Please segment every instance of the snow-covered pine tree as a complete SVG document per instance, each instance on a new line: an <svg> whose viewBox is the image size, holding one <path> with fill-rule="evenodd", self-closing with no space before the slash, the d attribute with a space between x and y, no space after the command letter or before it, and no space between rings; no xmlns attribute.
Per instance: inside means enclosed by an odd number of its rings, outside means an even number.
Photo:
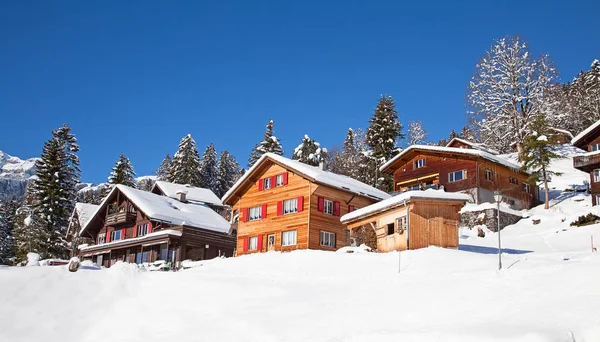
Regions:
<svg viewBox="0 0 600 342"><path fill-rule="evenodd" d="M15 263L26 261L27 252L35 252L39 254L44 258L54 256L49 250L48 242L52 236L43 224L43 220L38 215L33 208L36 200L32 186L26 188L25 197L20 207L16 209L13 221L14 226L13 233L13 248L15 256Z"/></svg>
<svg viewBox="0 0 600 342"><path fill-rule="evenodd" d="M196 144L190 133L180 141L178 150L173 157L169 170L169 181L178 184L188 184L194 186L201 186L202 181L199 173L200 163L200 159Z"/></svg>
<svg viewBox="0 0 600 342"><path fill-rule="evenodd" d="M549 191L548 182L553 175L560 175L560 173L552 171L549 167L551 162L562 157L553 151L553 145L551 142L552 131L549 122L544 114L539 114L530 124L531 133L525 137L524 146L520 158L523 163L523 170L533 171L529 179L532 182L543 182L545 191L545 209L549 209Z"/></svg>
<svg viewBox="0 0 600 342"><path fill-rule="evenodd" d="M154 185L155 184L155 180L151 178L147 177L140 179L137 183L137 188L140 190L146 191L150 191Z"/></svg>
<svg viewBox="0 0 600 342"><path fill-rule="evenodd" d="M408 146L419 144L425 144L428 134L425 130L420 120L416 120L418 121L413 121L409 122L407 130L407 138Z"/></svg>
<svg viewBox="0 0 600 342"><path fill-rule="evenodd" d="M283 155L284 152L279 139L274 135L274 121L270 120L266 127L263 140L259 144L255 145L255 147L251 152L248 163L248 167L252 167L257 160L265 153L273 153L279 155Z"/></svg>
<svg viewBox="0 0 600 342"><path fill-rule="evenodd" d="M15 200L4 199L6 200L0 200L0 265L11 265L14 260L13 232L14 230L14 216L16 215L17 203Z"/></svg>
<svg viewBox="0 0 600 342"><path fill-rule="evenodd" d="M530 132L530 124L540 111L545 90L552 84L556 73L547 55L543 55L537 59L532 57L525 42L516 37L505 37L496 41L477 64L475 72L469 86L468 102L471 109L469 113L471 122L475 123L478 127L482 142L499 151L507 153L512 151L511 144L516 142L518 151L522 151L522 147L525 138Z"/></svg>
<svg viewBox="0 0 600 342"><path fill-rule="evenodd" d="M366 142L370 147L373 152L373 157L377 159L377 164L381 165L394 156L397 152L397 148L396 144L398 139L402 139L405 137L401 132L402 129L392 96L382 95L370 121L370 124L367 130L366 137Z"/></svg>
<svg viewBox="0 0 600 342"><path fill-rule="evenodd" d="M218 162L218 172L217 176L218 180L218 190L215 194L220 198L233 186L240 176L240 167L234 156L227 151L223 151L220 155Z"/></svg>
<svg viewBox="0 0 600 342"><path fill-rule="evenodd" d="M200 161L199 171L201 179L201 187L212 190L216 195L219 190L219 186L217 160L217 153L214 146L211 142L205 150L202 156L201 163Z"/></svg>
<svg viewBox="0 0 600 342"><path fill-rule="evenodd" d="M172 160L169 154L166 154L165 158L162 161L155 173L157 177L157 180L164 181L168 181L169 177L169 171Z"/></svg>
<svg viewBox="0 0 600 342"><path fill-rule="evenodd" d="M120 154L119 159L115 164L108 179L108 183L114 185L121 184L129 187L136 188L135 173L132 165L130 161L124 154Z"/></svg>
<svg viewBox="0 0 600 342"><path fill-rule="evenodd" d="M76 153L80 150L76 139L66 124L52 132L53 137L45 143L41 157L36 163L36 178L33 183L33 194L37 200L33 203L33 209L41 224L47 232L49 237L43 250L38 253L58 258L67 258L68 254L65 239L66 228L77 197L77 186L80 176L79 159Z"/></svg>
<svg viewBox="0 0 600 342"><path fill-rule="evenodd" d="M319 143L307 135L305 135L300 144L294 149L294 153L292 157L293 160L297 160L303 163L314 166L319 166L320 163L325 161L327 152L327 148L321 148Z"/></svg>

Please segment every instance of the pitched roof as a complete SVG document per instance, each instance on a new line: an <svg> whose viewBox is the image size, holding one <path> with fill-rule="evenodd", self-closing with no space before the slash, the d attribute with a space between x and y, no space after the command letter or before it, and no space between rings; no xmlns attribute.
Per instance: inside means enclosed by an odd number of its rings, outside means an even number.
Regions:
<svg viewBox="0 0 600 342"><path fill-rule="evenodd" d="M177 200L177 193L182 192L186 193L186 200L193 202L198 202L217 205L222 206L223 204L221 200L209 189L198 187L190 186L192 185L177 184L164 181L156 181L152 189L153 192L157 188L166 196Z"/></svg>
<svg viewBox="0 0 600 342"><path fill-rule="evenodd" d="M461 201L466 202L470 199L469 195L460 193L446 192L442 190L436 190L431 189L423 191L408 191L374 204L365 207L344 215L340 219L341 222L346 222L362 218L374 213L386 210L386 209L398 206L404 202L414 199L448 200Z"/></svg>
<svg viewBox="0 0 600 342"><path fill-rule="evenodd" d="M475 149L477 149L496 155L500 154L499 152L482 143L477 143L473 142L463 139L455 137L445 146L448 147L455 141L457 141L470 146Z"/></svg>
<svg viewBox="0 0 600 342"><path fill-rule="evenodd" d="M190 227L206 229L224 233L230 230L230 223L209 207L201 204L183 203L169 197L158 195L153 193L132 188L119 184L114 187L95 212L93 216L98 215L104 207L108 205L108 199L112 196L115 191L119 191L125 196L148 217L153 220L165 222L171 225L184 225ZM81 228L81 232L85 231L91 220L87 224Z"/></svg>
<svg viewBox="0 0 600 342"><path fill-rule="evenodd" d="M258 160L232 187L222 198L223 202L226 203L228 198L238 189L263 162L270 160L284 167L297 173L313 182L325 185L362 196L379 200L391 197L387 193L349 177L322 170L318 167L312 166L271 153L265 153Z"/></svg>
<svg viewBox="0 0 600 342"><path fill-rule="evenodd" d="M501 156L492 154L482 150L450 147L446 147L423 145L412 145L388 161L380 167L381 172L385 170L398 160L407 154L412 151L426 151L446 153L459 154L470 156L480 157L489 161L502 165L511 169L517 170L521 170L521 165L512 162Z"/></svg>
<svg viewBox="0 0 600 342"><path fill-rule="evenodd" d="M591 133L599 127L600 127L600 120L591 125L580 133L575 136L571 141L571 145L576 145L589 135Z"/></svg>
<svg viewBox="0 0 600 342"><path fill-rule="evenodd" d="M87 224L90 220L96 211L99 207L99 205L84 203L77 202L75 205L75 213L77 213L79 221L80 226L83 226Z"/></svg>

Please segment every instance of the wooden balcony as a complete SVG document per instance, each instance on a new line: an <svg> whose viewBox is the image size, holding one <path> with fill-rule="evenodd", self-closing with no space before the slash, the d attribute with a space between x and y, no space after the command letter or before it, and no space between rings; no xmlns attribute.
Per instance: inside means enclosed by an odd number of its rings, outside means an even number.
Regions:
<svg viewBox="0 0 600 342"><path fill-rule="evenodd" d="M105 224L108 225L112 225L124 223L135 222L137 217L136 213L132 212L118 212L120 213L116 213L107 215Z"/></svg>
<svg viewBox="0 0 600 342"><path fill-rule="evenodd" d="M574 168L578 169L585 172L590 172L595 169L600 168L600 154L593 154L591 155L587 154L573 157L573 164Z"/></svg>

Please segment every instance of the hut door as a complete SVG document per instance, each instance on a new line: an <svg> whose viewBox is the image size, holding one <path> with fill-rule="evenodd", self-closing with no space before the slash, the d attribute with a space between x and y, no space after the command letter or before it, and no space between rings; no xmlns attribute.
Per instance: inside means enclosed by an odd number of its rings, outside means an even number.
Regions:
<svg viewBox="0 0 600 342"><path fill-rule="evenodd" d="M267 251L271 251L275 250L275 234L271 234L267 235Z"/></svg>

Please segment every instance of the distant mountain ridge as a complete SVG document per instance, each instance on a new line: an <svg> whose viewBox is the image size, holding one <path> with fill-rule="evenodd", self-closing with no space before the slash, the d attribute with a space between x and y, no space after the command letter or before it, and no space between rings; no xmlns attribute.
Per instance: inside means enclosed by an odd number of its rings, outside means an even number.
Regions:
<svg viewBox="0 0 600 342"><path fill-rule="evenodd" d="M36 172L35 163L39 158L32 158L24 160L10 155L0 150L0 198L8 198L15 197L20 198L24 195L27 182L34 177Z"/></svg>

